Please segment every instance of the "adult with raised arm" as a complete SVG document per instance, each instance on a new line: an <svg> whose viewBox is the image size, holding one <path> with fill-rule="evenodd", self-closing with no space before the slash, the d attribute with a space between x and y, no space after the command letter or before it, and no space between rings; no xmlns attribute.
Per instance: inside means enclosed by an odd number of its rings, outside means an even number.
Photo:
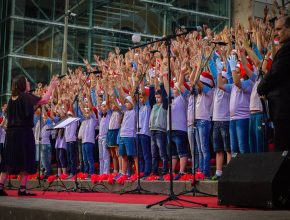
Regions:
<svg viewBox="0 0 290 220"><path fill-rule="evenodd" d="M290 137L289 133L290 127L290 117L289 113L290 109L290 99L289 92L290 76L289 72L290 66L290 16L283 16L276 21L275 26L275 31L279 38L279 42L282 46L277 52L273 60L272 66L270 70L261 81L257 89L259 95L266 96L268 101L270 117L273 122L274 126L274 137L275 147L277 151L286 150L290 149Z"/></svg>
<svg viewBox="0 0 290 220"><path fill-rule="evenodd" d="M9 101L7 111L7 116L8 122L7 126L6 143L3 160L1 161L0 168L1 173L0 180L0 196L7 196L7 194L4 190L4 185L7 178L8 174L18 174L21 176L20 183L20 187L18 191L18 196L32 196L36 194L26 192L26 187L28 175L36 172L37 168L35 161L35 140L33 134L32 127L34 126L33 122L33 118L35 107L41 105L46 104L51 96L53 91L58 84L58 79L54 77L51 82L46 93L41 98L30 93L30 84L24 75L19 75L12 80L12 95Z"/></svg>

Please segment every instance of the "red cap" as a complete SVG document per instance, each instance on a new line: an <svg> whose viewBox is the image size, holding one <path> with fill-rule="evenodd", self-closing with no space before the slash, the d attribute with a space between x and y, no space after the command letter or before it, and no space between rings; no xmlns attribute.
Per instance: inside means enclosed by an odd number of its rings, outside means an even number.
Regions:
<svg viewBox="0 0 290 220"><path fill-rule="evenodd" d="M200 81L209 85L213 87L214 85L214 80L212 75L208 72L202 72L202 74L200 76Z"/></svg>
<svg viewBox="0 0 290 220"><path fill-rule="evenodd" d="M98 116L98 111L96 107L94 106L93 105L92 110L95 114L96 116L97 118Z"/></svg>

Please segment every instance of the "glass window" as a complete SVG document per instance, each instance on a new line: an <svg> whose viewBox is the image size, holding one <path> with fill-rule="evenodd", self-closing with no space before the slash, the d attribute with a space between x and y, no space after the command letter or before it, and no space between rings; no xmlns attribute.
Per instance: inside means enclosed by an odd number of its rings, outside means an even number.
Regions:
<svg viewBox="0 0 290 220"><path fill-rule="evenodd" d="M98 26L103 27L122 30L128 30L128 31L154 35L162 35L163 16L161 12L150 4L150 6L141 2L137 1L115 1L107 3L94 3L94 15L93 20L95 21L94 25Z"/></svg>
<svg viewBox="0 0 290 220"><path fill-rule="evenodd" d="M6 22L1 22L0 25L0 55L1 57L8 52L9 45L8 38L9 40L10 26L9 20L4 21Z"/></svg>
<svg viewBox="0 0 290 220"><path fill-rule="evenodd" d="M50 57L51 45L52 27L49 25L39 23L31 22L20 20L14 20L14 50L13 48L14 53L33 55L47 57Z"/></svg>
<svg viewBox="0 0 290 220"><path fill-rule="evenodd" d="M228 16L229 12L228 13L229 0L207 0L205 1L199 1L198 4L198 11L200 12L204 12L209 14L213 14L221 16Z"/></svg>

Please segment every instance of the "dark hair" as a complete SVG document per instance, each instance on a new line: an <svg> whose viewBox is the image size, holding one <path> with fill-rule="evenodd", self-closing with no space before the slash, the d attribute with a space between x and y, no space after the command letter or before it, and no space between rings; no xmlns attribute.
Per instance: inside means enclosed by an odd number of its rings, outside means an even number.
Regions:
<svg viewBox="0 0 290 220"><path fill-rule="evenodd" d="M13 79L12 84L12 96L17 96L24 92L25 92L26 88L26 79L24 75L19 75Z"/></svg>
<svg viewBox="0 0 290 220"><path fill-rule="evenodd" d="M162 95L161 92L161 90L157 90L155 93L155 95Z"/></svg>

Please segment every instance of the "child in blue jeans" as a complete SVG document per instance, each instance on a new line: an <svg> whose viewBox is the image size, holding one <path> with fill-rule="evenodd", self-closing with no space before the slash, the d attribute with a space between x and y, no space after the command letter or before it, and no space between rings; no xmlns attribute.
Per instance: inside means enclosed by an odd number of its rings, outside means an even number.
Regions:
<svg viewBox="0 0 290 220"><path fill-rule="evenodd" d="M127 96L125 99L125 112L123 120L121 125L120 134L119 153L122 157L122 172L119 178L123 178L125 179L127 178L126 171L127 173L128 161L128 156L129 156L133 157L135 165L136 170L138 170L138 159L136 149L135 139L136 135L136 122L135 124L136 117L136 113L134 108L134 104L133 100L131 96Z"/></svg>
<svg viewBox="0 0 290 220"><path fill-rule="evenodd" d="M61 176L61 174L67 174L67 151L67 147L64 135L64 129L60 129L58 130L57 131L57 135L55 147L56 149L56 153L58 168L58 176Z"/></svg>

